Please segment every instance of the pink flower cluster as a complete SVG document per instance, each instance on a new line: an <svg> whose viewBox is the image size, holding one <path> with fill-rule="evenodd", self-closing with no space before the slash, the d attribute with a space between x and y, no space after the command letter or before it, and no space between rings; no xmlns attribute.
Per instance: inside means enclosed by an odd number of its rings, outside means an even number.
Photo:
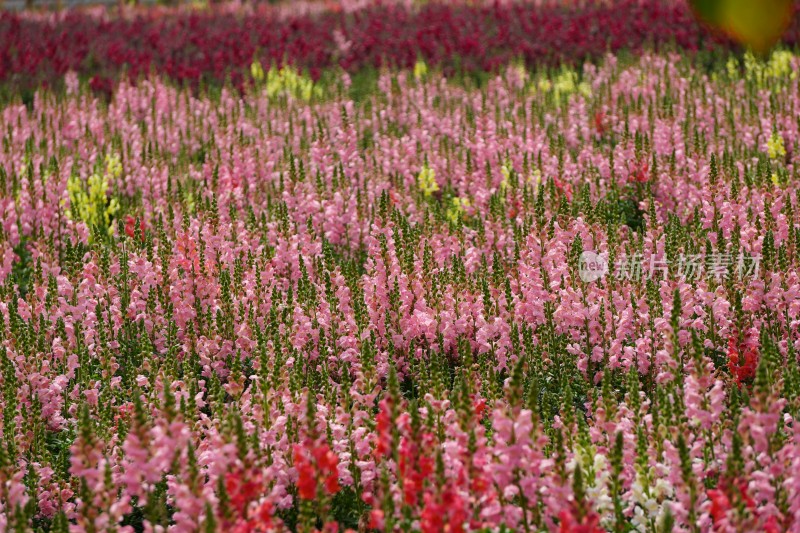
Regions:
<svg viewBox="0 0 800 533"><path fill-rule="evenodd" d="M479 531L800 531L800 202L797 167L800 88L789 72L748 70L741 65L709 75L685 57L650 55L631 62L608 56L602 64L541 79L514 66L478 88L452 84L437 73L383 72L376 90L356 103L348 97L344 78L313 103L254 90L201 97L156 78L117 86L109 103L77 88L66 96L40 90L30 106L6 105L0 114L0 529L68 531L253 531L294 530ZM663 264L656 272L581 279L583 253L600 253L611 263ZM703 274L688 277L677 268L684 256L702 256ZM736 268L739 256L760 262L748 272Z"/></svg>

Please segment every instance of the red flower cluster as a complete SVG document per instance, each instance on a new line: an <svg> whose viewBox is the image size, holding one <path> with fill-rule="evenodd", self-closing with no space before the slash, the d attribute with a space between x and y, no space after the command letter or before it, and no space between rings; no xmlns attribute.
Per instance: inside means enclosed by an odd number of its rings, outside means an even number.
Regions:
<svg viewBox="0 0 800 533"><path fill-rule="evenodd" d="M605 134L607 128L606 125L606 117L602 110L594 113L594 127L598 135L601 137Z"/></svg>
<svg viewBox="0 0 800 533"><path fill-rule="evenodd" d="M260 472L251 472L237 471L229 473L225 476L225 488L229 498L230 508L234 513L234 521L227 525L230 531L241 533L251 533L271 530L273 526L272 522L273 508L269 501L265 501L258 505L255 509L251 509L251 503L256 501L266 493L266 490Z"/></svg>
<svg viewBox="0 0 800 533"><path fill-rule="evenodd" d="M124 73L133 80L152 71L191 85L229 80L237 87L243 87L254 56L266 64L286 62L308 70L314 78L324 69L338 65L351 72L367 67L412 66L419 58L446 71L494 71L515 58L523 58L527 65L577 63L610 51L674 44L686 51L731 44L709 34L694 18L684 3L659 0L619 0L567 8L557 3L542 5L515 3L473 5L432 3L416 9L378 3L350 14L337 8L314 14L282 15L268 7L258 7L244 17L227 7L206 10L164 9L137 11L134 17L73 11L54 17L6 12L0 15L0 81L25 89L58 82L70 70L91 79L93 89L108 93L113 80ZM797 41L798 29L796 23L787 34L789 44Z"/></svg>
<svg viewBox="0 0 800 533"><path fill-rule="evenodd" d="M600 525L599 516L593 512L584 513L583 517L576 517L575 515L580 513L571 513L565 510L560 513L559 518L560 522L559 527L559 533L603 533L605 530Z"/></svg>
<svg viewBox="0 0 800 533"><path fill-rule="evenodd" d="M433 493L426 493L424 499L425 505L420 517L420 530L424 533L462 533L466 530L464 526L469 516L466 503L463 499L452 487L448 485L439 496Z"/></svg>
<svg viewBox="0 0 800 533"><path fill-rule="evenodd" d="M407 505L414 506L418 505L419 501L419 495L424 488L424 482L433 474L434 468L434 461L430 454L422 453L419 445L412 439L404 436L401 440L399 447L399 462L398 467L402 481L404 501ZM428 436L424 436L424 440L432 440Z"/></svg>
<svg viewBox="0 0 800 533"><path fill-rule="evenodd" d="M783 529L779 524L775 515L771 515L767 518L759 517L759 509L753 499L748 492L748 483L744 478L730 482L723 480L718 489L711 489L706 492L711 503L710 512L715 528L722 529L728 518L727 513L733 508L737 507L739 501L742 507L751 513L752 519L756 522L762 521L759 527L753 524L753 530L758 529L767 533L777 533Z"/></svg>
<svg viewBox="0 0 800 533"><path fill-rule="evenodd" d="M392 443L391 428L392 424L391 415L391 398L384 398L379 404L379 411L376 417L375 455L379 458L388 454L391 449Z"/></svg>
<svg viewBox="0 0 800 533"><path fill-rule="evenodd" d="M138 230L141 240L144 241L145 239L145 224L143 219L134 218L133 216L127 215L125 219L125 223L124 230L127 236L134 239ZM137 221L139 226L137 229Z"/></svg>
<svg viewBox="0 0 800 533"><path fill-rule="evenodd" d="M745 341L739 342L738 335L734 334L729 338L728 357L729 361L728 366L737 383L739 385L754 378L759 361L758 348L752 343Z"/></svg>
<svg viewBox="0 0 800 533"><path fill-rule="evenodd" d="M642 161L634 164L629 170L628 181L632 183L646 183L649 178L649 166L646 161Z"/></svg>
<svg viewBox="0 0 800 533"><path fill-rule="evenodd" d="M300 498L306 500L314 500L317 495L318 483L322 483L328 495L332 495L338 492L340 488L338 480L338 458L327 444L317 444L309 443L305 446L295 445L293 449L294 465L298 473L297 487Z"/></svg>

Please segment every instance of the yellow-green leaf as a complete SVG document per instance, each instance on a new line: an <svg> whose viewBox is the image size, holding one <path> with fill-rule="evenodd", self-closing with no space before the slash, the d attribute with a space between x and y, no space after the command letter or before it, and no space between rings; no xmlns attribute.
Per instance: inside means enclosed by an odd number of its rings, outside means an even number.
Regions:
<svg viewBox="0 0 800 533"><path fill-rule="evenodd" d="M691 0L691 5L697 17L707 24L725 33L731 38L748 47L759 54L764 54L778 42L789 25L793 15L793 0Z"/></svg>

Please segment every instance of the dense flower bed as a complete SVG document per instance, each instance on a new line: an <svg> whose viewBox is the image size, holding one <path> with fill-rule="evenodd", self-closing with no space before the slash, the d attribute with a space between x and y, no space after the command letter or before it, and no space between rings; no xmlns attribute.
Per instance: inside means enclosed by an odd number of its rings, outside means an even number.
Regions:
<svg viewBox="0 0 800 533"><path fill-rule="evenodd" d="M764 65L749 57L708 75L679 56L647 56L630 65L611 56L580 74L566 68L545 79L513 66L478 90L450 84L421 62L412 72L382 74L377 91L356 104L347 97L347 77L321 88L293 72L253 72L259 83L248 93L200 97L158 81L121 85L108 105L68 75L66 96L40 92L30 106L9 105L0 114L3 139L0 172L0 409L0 528L87 531L233 531L366 529L440 531L800 531L800 332L800 190L796 163L800 139L798 58L783 52Z"/></svg>
<svg viewBox="0 0 800 533"><path fill-rule="evenodd" d="M322 69L338 66L352 73L367 67L394 66L411 67L420 57L429 64L441 66L447 73L496 71L512 59L522 59L529 67L542 64L579 63L610 51L631 50L669 45L690 51L720 45L695 22L684 2L669 0L616 0L564 7L564 2L490 4L482 1L473 5L432 3L413 9L401 4L372 5L358 10L329 10L312 12L270 7L234 9L134 11L124 18L102 10L69 12L62 15L21 14L5 12L0 15L0 80L17 88L37 87L41 83L54 84L70 70L94 79L96 88L108 91L123 70L133 79L155 72L189 84L220 83L229 77L236 87L245 83L246 71L255 57L266 65L288 63L310 71L315 79ZM787 42L794 43L797 38L796 24L787 35Z"/></svg>

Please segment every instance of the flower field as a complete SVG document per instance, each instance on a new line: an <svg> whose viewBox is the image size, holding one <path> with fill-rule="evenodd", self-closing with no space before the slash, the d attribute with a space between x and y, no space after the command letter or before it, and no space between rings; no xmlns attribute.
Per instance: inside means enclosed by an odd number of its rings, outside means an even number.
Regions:
<svg viewBox="0 0 800 533"><path fill-rule="evenodd" d="M416 10L408 10L400 2L388 0L372 5L359 0L343 0L345 9L322 10L321 4L299 2L292 7L219 7L211 9L162 9L133 11L121 18L101 9L53 14L0 13L0 82L15 89L29 91L41 85L58 85L69 70L92 79L93 89L108 93L119 76L134 80L154 72L191 86L229 81L238 88L248 84L247 72L255 56L267 65L285 62L309 71L315 80L330 67L340 67L351 73L384 66L411 68L419 57L447 73L496 71L512 60L522 60L530 67L537 65L580 64L586 59L602 57L606 52L635 51L648 47L705 50L731 45L729 41L712 34L694 19L682 0L616 0L576 3L548 0L532 3L426 3ZM797 18L786 33L784 42L795 44L800 36L800 23Z"/></svg>
<svg viewBox="0 0 800 533"><path fill-rule="evenodd" d="M302 15L303 24L362 28L351 59L289 46L253 62L254 49L240 48L239 83L199 85L186 82L163 57L144 61L151 74L119 77L110 48L91 65L78 53L130 30L155 43L162 19L106 20L79 13L54 21L41 14L0 16L4 85L11 95L0 115L0 531L161 532L227 531L618 532L800 531L800 180L797 165L800 142L800 57L787 48L760 59L715 39L715 55L697 54L690 22L686 46L631 54L645 38L598 50L595 42L544 51L473 52L488 61L458 70L452 49L386 60L364 44L380 7ZM37 31L40 23L81 30L47 37L71 40L75 46L41 51L42 61L12 63L13 33ZM483 22L514 6L438 8ZM23 100L17 76L24 63L40 88ZM184 22L197 33L212 20L193 15ZM218 28L222 35L241 21L233 10ZM83 28L105 36L79 45ZM412 34L400 17L382 21ZM589 9L615 10L632 3L623 1ZM295 61L270 67L286 50ZM435 16L435 5L412 16Z"/></svg>

